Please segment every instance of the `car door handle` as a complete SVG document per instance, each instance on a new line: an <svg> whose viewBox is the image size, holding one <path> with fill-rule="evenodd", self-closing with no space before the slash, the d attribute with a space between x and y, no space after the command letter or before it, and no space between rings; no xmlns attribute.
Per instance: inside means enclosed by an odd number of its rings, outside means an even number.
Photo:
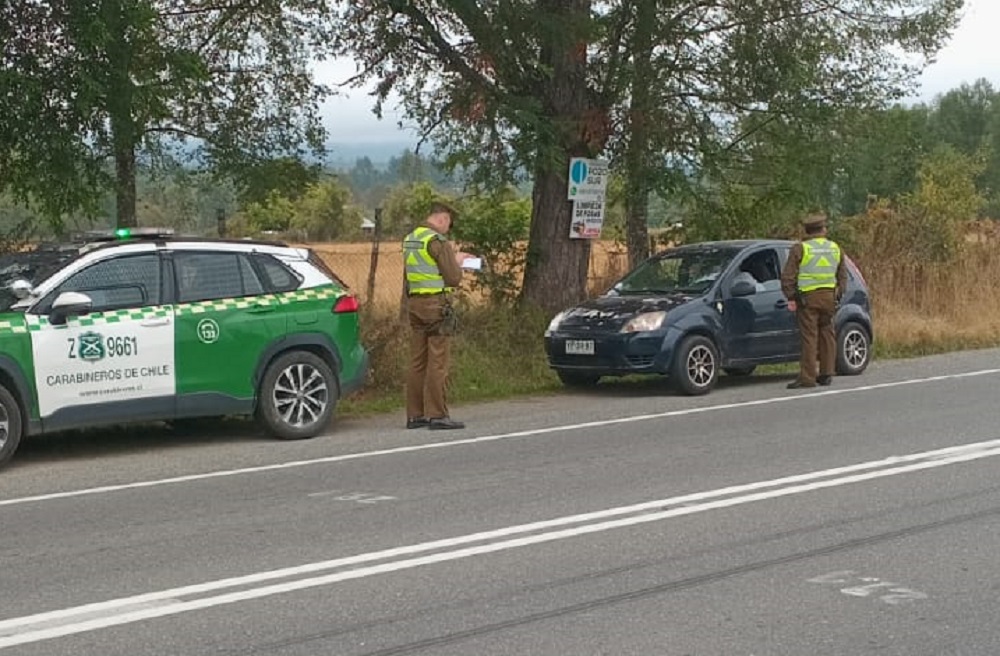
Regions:
<svg viewBox="0 0 1000 656"><path fill-rule="evenodd" d="M776 302L775 305L776 308L785 308L788 306L788 302L785 298Z"/></svg>
<svg viewBox="0 0 1000 656"><path fill-rule="evenodd" d="M162 317L160 318L149 319L141 322L140 325L144 327L155 327L167 325L171 322L169 317Z"/></svg>
<svg viewBox="0 0 1000 656"><path fill-rule="evenodd" d="M268 305L254 304L249 307L248 312L255 314L271 312L275 311L275 305Z"/></svg>

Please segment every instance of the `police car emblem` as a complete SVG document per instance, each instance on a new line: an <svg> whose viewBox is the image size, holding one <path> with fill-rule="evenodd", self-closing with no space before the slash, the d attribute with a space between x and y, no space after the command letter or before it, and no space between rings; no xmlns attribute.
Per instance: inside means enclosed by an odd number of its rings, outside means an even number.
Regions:
<svg viewBox="0 0 1000 656"><path fill-rule="evenodd" d="M78 355L80 359L87 361L98 361L104 358L106 354L102 337L99 333L93 332L86 332L79 335Z"/></svg>
<svg viewBox="0 0 1000 656"><path fill-rule="evenodd" d="M197 325L196 329L199 340L206 344L211 344L217 341L220 335L220 328L216 321L209 319L202 319Z"/></svg>

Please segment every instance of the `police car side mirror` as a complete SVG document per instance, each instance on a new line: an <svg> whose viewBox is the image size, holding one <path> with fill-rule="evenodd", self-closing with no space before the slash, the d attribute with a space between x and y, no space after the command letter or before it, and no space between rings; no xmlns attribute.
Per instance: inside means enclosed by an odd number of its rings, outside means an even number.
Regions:
<svg viewBox="0 0 1000 656"><path fill-rule="evenodd" d="M64 323L68 317L89 313L94 303L91 298L85 294L77 292L63 292L54 301L50 311L49 322L54 325L60 325Z"/></svg>
<svg viewBox="0 0 1000 656"><path fill-rule="evenodd" d="M730 289L731 296L736 297L742 297L751 296L756 293L756 289L755 285L745 280L739 280L734 283Z"/></svg>
<svg viewBox="0 0 1000 656"><path fill-rule="evenodd" d="M33 286L29 281L23 279L19 279L12 282L9 287L13 295L19 300L23 300L32 294Z"/></svg>

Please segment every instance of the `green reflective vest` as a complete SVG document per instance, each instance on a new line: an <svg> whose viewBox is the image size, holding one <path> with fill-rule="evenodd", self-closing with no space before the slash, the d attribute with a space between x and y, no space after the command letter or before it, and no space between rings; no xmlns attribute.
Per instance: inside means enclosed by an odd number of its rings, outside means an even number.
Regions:
<svg viewBox="0 0 1000 656"><path fill-rule="evenodd" d="M453 291L445 286L444 280L436 263L428 248L429 244L436 239L444 240L444 237L430 228L423 226L417 228L404 238L403 247L404 267L408 290L409 294L434 294Z"/></svg>
<svg viewBox="0 0 1000 656"><path fill-rule="evenodd" d="M799 271L797 284L800 292L807 292L819 289L834 289L836 285L836 275L842 257L841 250L838 244L823 237L819 237L802 242L803 250Z"/></svg>

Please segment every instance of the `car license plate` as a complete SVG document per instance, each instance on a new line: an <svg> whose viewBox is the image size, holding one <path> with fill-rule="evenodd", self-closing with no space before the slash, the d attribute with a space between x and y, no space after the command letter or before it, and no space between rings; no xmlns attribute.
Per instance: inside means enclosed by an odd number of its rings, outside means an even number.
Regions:
<svg viewBox="0 0 1000 656"><path fill-rule="evenodd" d="M595 351L593 340L567 340L565 343L565 353L571 355L593 355Z"/></svg>

